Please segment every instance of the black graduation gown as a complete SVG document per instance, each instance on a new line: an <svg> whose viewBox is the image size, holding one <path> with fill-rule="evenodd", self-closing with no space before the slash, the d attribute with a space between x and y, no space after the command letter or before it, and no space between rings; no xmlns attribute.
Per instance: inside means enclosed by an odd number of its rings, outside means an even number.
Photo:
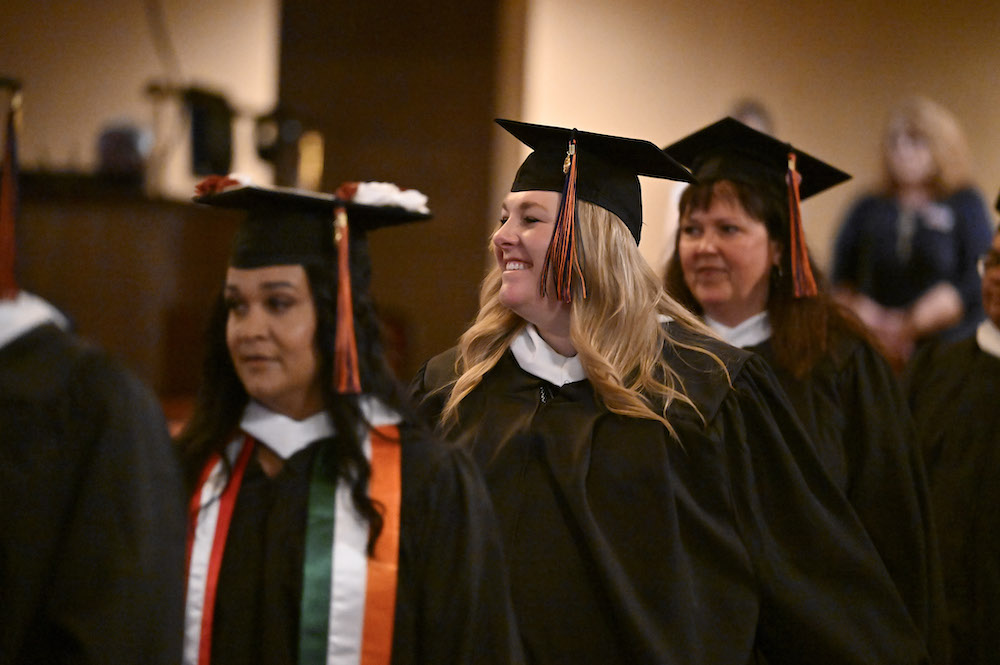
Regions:
<svg viewBox="0 0 1000 665"><path fill-rule="evenodd" d="M678 347L664 350L701 414L676 401L667 414L680 439L676 441L657 422L614 415L597 403L588 380L557 388L520 369L509 350L460 405L459 423L450 436L473 452L484 473L501 525L510 573L514 606L529 663L681 663L744 665L760 653L771 663L911 663L927 661L924 646L868 538L844 498L827 477L765 363L753 355L671 326L675 338L709 348L724 361L732 380L705 354ZM453 379L455 349L429 361L414 383L428 413L440 412L445 394L435 390Z"/></svg>
<svg viewBox="0 0 1000 665"><path fill-rule="evenodd" d="M937 530L944 575L952 644L952 662L956 665L996 663L1000 655L1000 506L1000 359L982 351L973 337L944 347L930 348L915 358L908 374L908 394L927 468L932 510Z"/></svg>
<svg viewBox="0 0 1000 665"><path fill-rule="evenodd" d="M142 663L174 665L181 659L185 514L181 474L160 408L147 388L105 355L50 324L35 328L0 349L0 663Z"/></svg>
<svg viewBox="0 0 1000 665"><path fill-rule="evenodd" d="M392 654L393 665L452 663L520 663L519 645L515 630L497 524L483 482L467 454L430 438L415 428L401 426L402 446L401 468L402 484L398 578ZM293 455L273 479L266 476L254 456L249 463L237 498L219 576L212 640L212 665L282 665L296 663L310 472L320 441Z"/></svg>
<svg viewBox="0 0 1000 665"><path fill-rule="evenodd" d="M924 466L906 402L888 363L872 347L854 335L832 334L830 353L802 380L778 365L770 340L746 348L761 355L770 365L802 421L828 472L848 499L872 539L911 616L925 638L933 662L947 662L948 636L941 568L931 516Z"/></svg>

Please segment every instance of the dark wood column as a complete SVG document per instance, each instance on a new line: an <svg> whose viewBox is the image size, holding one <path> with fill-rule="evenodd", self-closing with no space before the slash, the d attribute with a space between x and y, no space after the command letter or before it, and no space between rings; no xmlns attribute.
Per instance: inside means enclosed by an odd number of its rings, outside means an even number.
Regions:
<svg viewBox="0 0 1000 665"><path fill-rule="evenodd" d="M285 111L325 137L324 189L331 190L346 180L384 180L427 193L435 218L429 223L371 233L374 295L385 319L399 336L392 352L398 355L401 378L407 380L425 359L453 344L476 312L486 244L493 217L489 199L499 51L500 0L416 2L397 0L370 2L301 0L283 3L279 100ZM289 185L294 176L286 153L278 179Z"/></svg>

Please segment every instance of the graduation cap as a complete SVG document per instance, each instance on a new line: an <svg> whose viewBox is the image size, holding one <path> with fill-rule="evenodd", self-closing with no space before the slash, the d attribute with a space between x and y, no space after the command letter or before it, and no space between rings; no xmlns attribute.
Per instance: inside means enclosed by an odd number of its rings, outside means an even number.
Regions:
<svg viewBox="0 0 1000 665"><path fill-rule="evenodd" d="M199 183L194 202L225 208L242 210L247 213L234 238L230 265L236 268L249 269L275 265L302 264L318 260L336 263L338 272L337 321L335 356L336 385L339 393L355 394L361 391L354 329L350 274L348 220L355 231L364 233L374 229L430 219L431 215L426 206L426 197L415 190L401 190L389 183L345 183L333 194L289 188L245 185L230 177L212 176Z"/></svg>
<svg viewBox="0 0 1000 665"><path fill-rule="evenodd" d="M810 266L801 222L800 201L850 179L850 175L780 140L751 128L728 116L664 148L664 152L691 169L700 183L727 180L778 191L787 191L789 206L792 270L796 297L817 295L817 288Z"/></svg>
<svg viewBox="0 0 1000 665"><path fill-rule="evenodd" d="M638 245L642 226L641 195L638 175L690 182L692 178L689 171L648 141L502 119L497 119L496 123L533 150L520 166L511 188L511 192L537 190L562 192L562 199L552 241L549 246L542 272L540 290L545 295L549 269L553 270L557 297L564 302L570 302L570 286L573 272L579 274L584 299L586 295L586 288L576 255L575 240L575 201L580 199L604 208L621 218Z"/></svg>

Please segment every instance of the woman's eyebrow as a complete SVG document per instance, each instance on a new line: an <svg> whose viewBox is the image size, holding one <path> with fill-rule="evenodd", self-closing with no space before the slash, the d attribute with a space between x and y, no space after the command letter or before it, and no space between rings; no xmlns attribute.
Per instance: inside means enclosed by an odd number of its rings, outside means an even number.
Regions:
<svg viewBox="0 0 1000 665"><path fill-rule="evenodd" d="M532 208L537 208L545 212L549 212L545 206L540 203L533 201L524 201L518 205L518 209L522 212L524 212Z"/></svg>
<svg viewBox="0 0 1000 665"><path fill-rule="evenodd" d="M297 289L296 285L288 281L270 281L259 284L260 290L271 290L288 289L295 290ZM239 286L234 284L225 284L225 292L240 292L241 290Z"/></svg>
<svg viewBox="0 0 1000 665"><path fill-rule="evenodd" d="M261 289L268 290L273 290L286 288L290 289L294 289L298 288L292 283L287 281L271 281L269 282L265 282L260 285Z"/></svg>

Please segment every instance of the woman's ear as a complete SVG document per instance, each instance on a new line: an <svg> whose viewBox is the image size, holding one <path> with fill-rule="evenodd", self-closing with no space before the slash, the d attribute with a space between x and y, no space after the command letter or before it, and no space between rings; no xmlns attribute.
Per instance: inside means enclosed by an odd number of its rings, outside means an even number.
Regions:
<svg viewBox="0 0 1000 665"><path fill-rule="evenodd" d="M770 240L769 243L770 253L770 257L772 265L780 268L782 253L784 248L780 242L776 240Z"/></svg>

